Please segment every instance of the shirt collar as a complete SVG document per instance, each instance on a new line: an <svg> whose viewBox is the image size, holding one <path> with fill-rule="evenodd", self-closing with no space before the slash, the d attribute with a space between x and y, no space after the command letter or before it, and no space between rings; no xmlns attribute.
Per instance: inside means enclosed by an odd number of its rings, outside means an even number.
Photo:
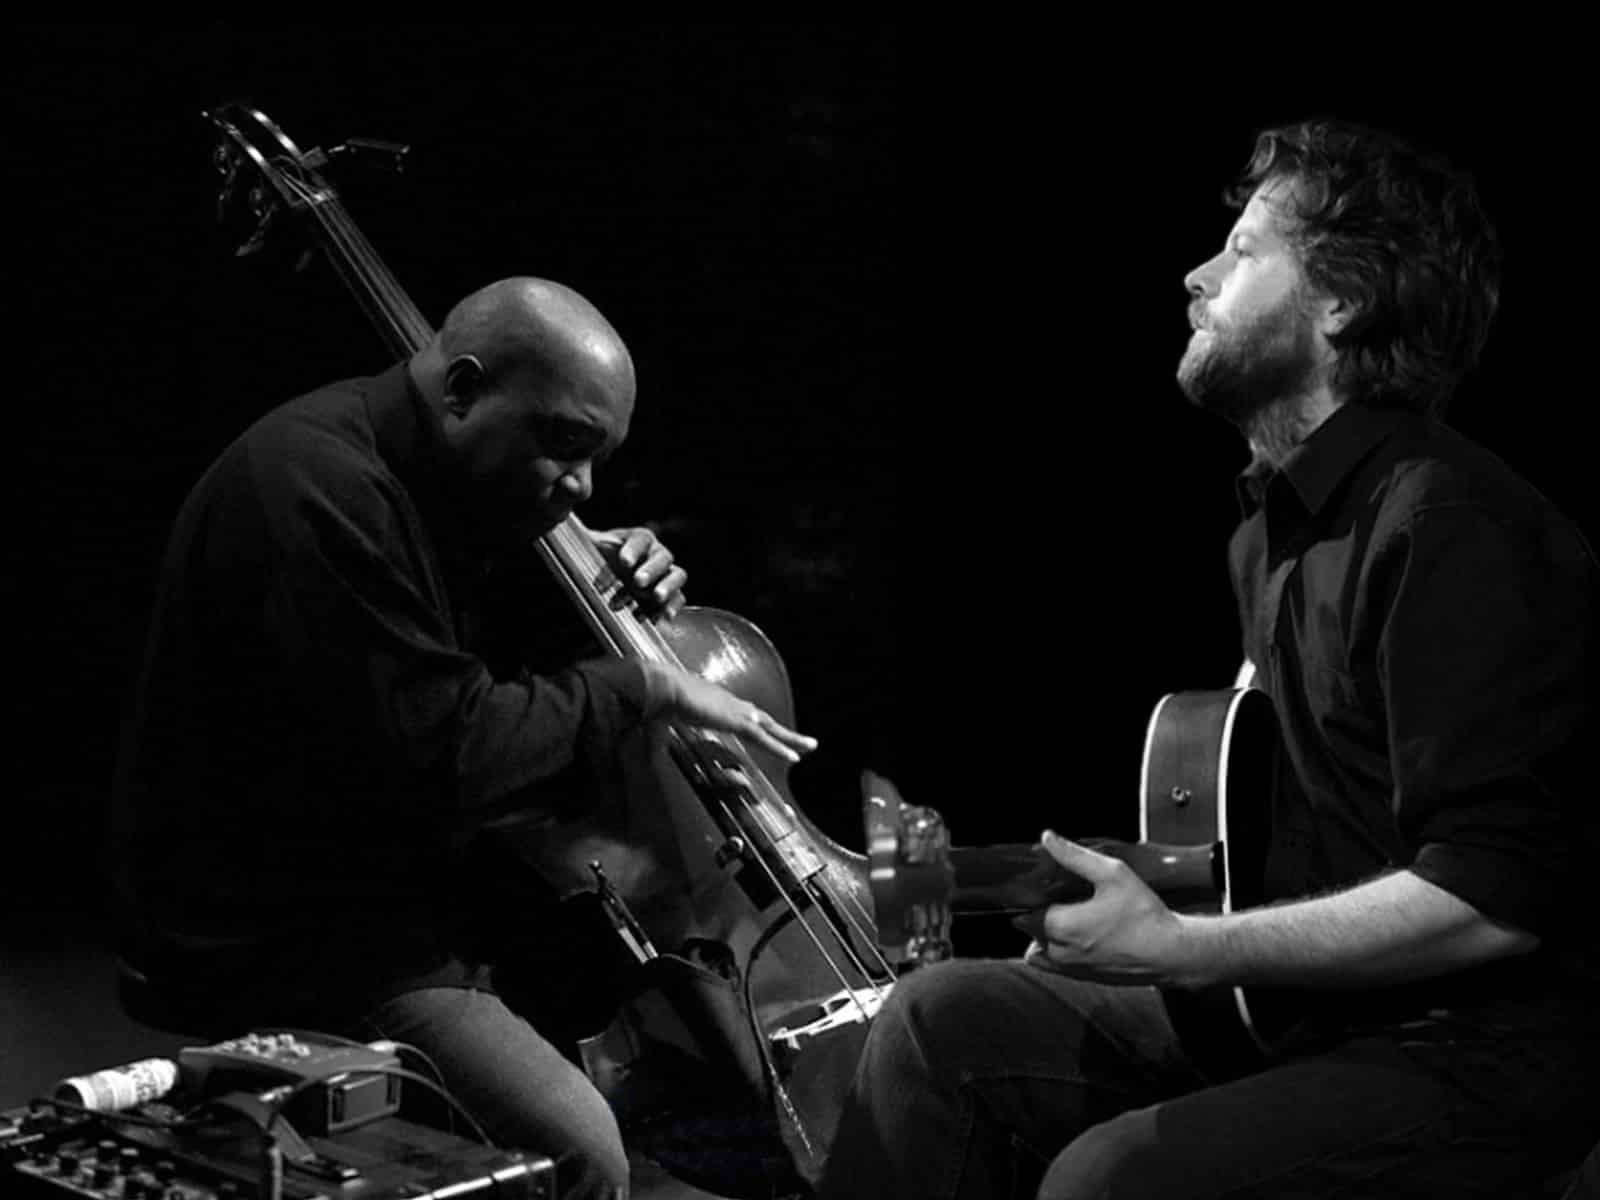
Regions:
<svg viewBox="0 0 1600 1200"><path fill-rule="evenodd" d="M1275 479L1282 476L1308 514L1318 514L1336 490L1373 448L1386 439L1409 415L1403 410L1348 402L1340 405L1277 469L1263 462L1254 462L1236 477L1235 486L1242 512L1247 516L1263 504Z"/></svg>
<svg viewBox="0 0 1600 1200"><path fill-rule="evenodd" d="M409 486L429 481L438 474L440 463L440 433L438 419L427 407L405 361L400 361L370 380L365 390L365 402L380 454L391 470Z"/></svg>
<svg viewBox="0 0 1600 1200"><path fill-rule="evenodd" d="M371 380L366 393L366 403L381 456L411 496L425 524L444 557L454 563L482 565L490 560L518 553L485 538L486 525L472 517L472 505L462 491L458 475L450 468L442 422L437 412L426 402L405 360L401 361Z"/></svg>
<svg viewBox="0 0 1600 1200"><path fill-rule="evenodd" d="M426 403L405 361L400 361L367 382L365 402L380 456L413 499L424 522L447 556L466 555L473 542L472 527L446 464L442 426L439 417Z"/></svg>

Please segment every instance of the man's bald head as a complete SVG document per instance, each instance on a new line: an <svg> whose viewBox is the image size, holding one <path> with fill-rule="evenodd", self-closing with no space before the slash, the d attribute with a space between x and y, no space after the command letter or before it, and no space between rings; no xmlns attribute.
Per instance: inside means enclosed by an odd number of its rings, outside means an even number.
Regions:
<svg viewBox="0 0 1600 1200"><path fill-rule="evenodd" d="M557 282L530 277L512 277L491 284L464 298L448 313L437 342L445 366L464 356L472 356L490 376L511 374L528 367L540 374L555 372L575 381L596 383L631 403L635 392L634 367L624 342L606 318L585 297Z"/></svg>
<svg viewBox="0 0 1600 1200"><path fill-rule="evenodd" d="M618 333L593 305L568 287L546 280L520 277L500 280L466 297L452 309L438 335L411 360L410 371L426 404L438 415L447 469L458 485L458 500L473 510L483 531L495 529L519 538L543 534L591 495L593 470L626 439L632 415L635 385L633 363Z"/></svg>

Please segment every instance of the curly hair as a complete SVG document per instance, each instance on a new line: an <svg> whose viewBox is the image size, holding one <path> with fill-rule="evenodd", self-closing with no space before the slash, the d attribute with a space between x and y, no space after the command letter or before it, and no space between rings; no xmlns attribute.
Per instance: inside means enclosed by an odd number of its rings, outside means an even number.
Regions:
<svg viewBox="0 0 1600 1200"><path fill-rule="evenodd" d="M1482 207L1474 180L1440 155L1409 144L1387 132L1331 119L1315 119L1260 131L1248 167L1224 195L1228 205L1240 210L1262 185L1284 182L1288 234L1309 284L1352 305L1355 317L1329 341L1339 353L1333 383L1348 398L1441 414L1462 378L1477 364L1499 301L1502 254L1498 236Z"/></svg>

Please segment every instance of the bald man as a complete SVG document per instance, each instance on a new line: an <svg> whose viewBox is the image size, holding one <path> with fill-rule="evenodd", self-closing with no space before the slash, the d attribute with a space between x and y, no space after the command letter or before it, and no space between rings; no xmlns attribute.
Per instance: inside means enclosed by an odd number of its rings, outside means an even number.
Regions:
<svg viewBox="0 0 1600 1200"><path fill-rule="evenodd" d="M735 695L673 667L571 655L573 616L532 558L533 542L591 497L595 470L627 437L635 399L634 365L618 333L584 297L549 280L502 279L461 301L425 349L375 377L347 380L289 402L256 422L212 463L182 506L168 548L119 765L113 833L122 953L141 996L159 1001L165 1022L204 1038L278 1025L405 1041L427 1052L451 1089L502 1143L564 1157L579 1195L620 1193L628 1170L616 1123L605 1103L573 1063L504 1003L463 887L462 852L485 821L516 811L570 812L584 763L603 759L640 725L666 718L745 735L792 761L816 744ZM647 613L670 616L681 607L685 572L646 528L594 535Z"/></svg>

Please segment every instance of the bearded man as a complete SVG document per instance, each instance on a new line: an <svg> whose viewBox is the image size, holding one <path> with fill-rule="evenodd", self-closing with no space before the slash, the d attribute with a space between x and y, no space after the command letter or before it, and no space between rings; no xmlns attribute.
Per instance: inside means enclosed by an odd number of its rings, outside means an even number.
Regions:
<svg viewBox="0 0 1600 1200"><path fill-rule="evenodd" d="M1182 392L1241 431L1253 455L1237 486L1243 514L1228 549L1246 663L1239 682L1265 692L1281 730L1258 873L1263 904L1216 915L1174 911L1124 861L1046 832L1041 840L1056 861L1092 884L1092 898L1035 913L1021 960L941 962L902 979L874 1023L834 1144L822 1196L839 1197L1503 1197L1580 1158L1600 1130L1600 973L1581 878L1600 843L1583 755L1595 736L1596 562L1578 529L1501 460L1440 422L1443 405L1478 359L1499 299L1499 243L1467 175L1383 132L1325 120L1264 131L1232 198L1240 213L1220 251L1186 276L1193 333L1177 374ZM1295 1015L1233 1057L1170 1002L1186 994L1269 988Z"/></svg>

